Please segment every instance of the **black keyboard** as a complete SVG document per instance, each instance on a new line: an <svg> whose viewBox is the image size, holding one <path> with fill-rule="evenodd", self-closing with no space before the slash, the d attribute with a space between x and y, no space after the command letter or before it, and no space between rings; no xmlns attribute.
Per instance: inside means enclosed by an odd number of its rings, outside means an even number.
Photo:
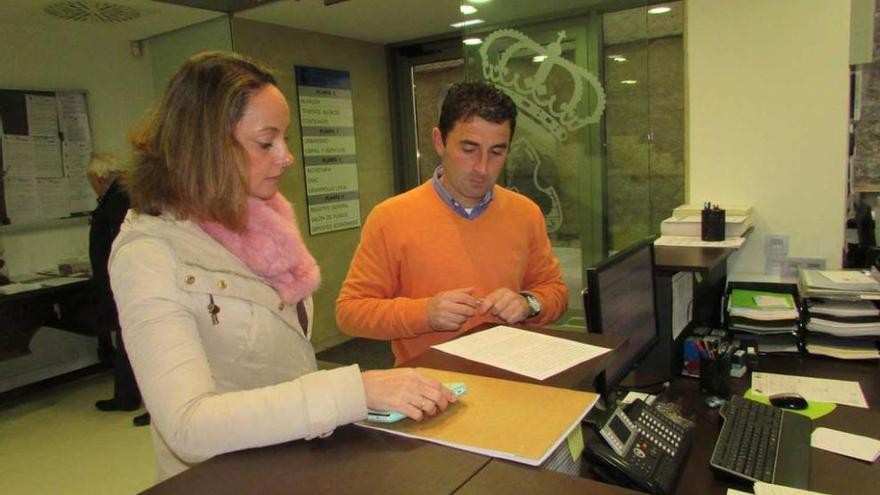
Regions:
<svg viewBox="0 0 880 495"><path fill-rule="evenodd" d="M711 466L724 473L752 481L761 481L798 488L807 489L809 481L811 422L807 417L737 396L733 396L719 411L724 421L710 461Z"/></svg>

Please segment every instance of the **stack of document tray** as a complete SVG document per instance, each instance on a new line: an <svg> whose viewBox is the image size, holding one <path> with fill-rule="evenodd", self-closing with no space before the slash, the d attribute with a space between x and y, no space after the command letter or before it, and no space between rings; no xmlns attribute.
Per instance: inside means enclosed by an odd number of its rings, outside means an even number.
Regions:
<svg viewBox="0 0 880 495"><path fill-rule="evenodd" d="M796 288L790 284L774 284L735 282L728 286L725 310L727 329L731 331L735 338L757 348L760 353L800 352L799 339L801 329L801 319L800 306Z"/></svg>
<svg viewBox="0 0 880 495"><path fill-rule="evenodd" d="M799 286L805 297L805 348L807 352L844 359L880 359L880 284L877 280L877 274L860 270L802 270L799 274Z"/></svg>

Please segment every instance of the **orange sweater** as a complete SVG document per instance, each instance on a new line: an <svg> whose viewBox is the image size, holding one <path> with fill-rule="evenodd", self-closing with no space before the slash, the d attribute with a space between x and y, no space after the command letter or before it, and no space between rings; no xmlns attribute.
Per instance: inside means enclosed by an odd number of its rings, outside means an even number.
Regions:
<svg viewBox="0 0 880 495"><path fill-rule="evenodd" d="M427 301L438 292L459 288L475 287L474 296L481 299L500 287L533 293L542 303L542 314L527 323L539 325L554 321L566 309L568 292L557 260L553 255L540 209L529 198L495 185L493 199L486 211L475 220L468 220L456 214L438 195L428 180L417 188L384 201L373 209L363 227L361 239L336 303L336 319L341 330L350 335L378 339L391 339L397 364L425 351L432 345L449 340L486 321L496 321L491 314L471 317L455 332L433 332L429 325L427 315Z"/></svg>

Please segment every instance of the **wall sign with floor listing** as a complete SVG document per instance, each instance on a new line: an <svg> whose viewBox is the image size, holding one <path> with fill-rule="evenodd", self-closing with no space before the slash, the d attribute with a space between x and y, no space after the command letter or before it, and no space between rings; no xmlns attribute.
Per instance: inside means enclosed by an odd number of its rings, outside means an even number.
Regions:
<svg viewBox="0 0 880 495"><path fill-rule="evenodd" d="M300 66L295 66L295 71L302 139L310 235L359 227L361 223L350 76L347 71Z"/></svg>

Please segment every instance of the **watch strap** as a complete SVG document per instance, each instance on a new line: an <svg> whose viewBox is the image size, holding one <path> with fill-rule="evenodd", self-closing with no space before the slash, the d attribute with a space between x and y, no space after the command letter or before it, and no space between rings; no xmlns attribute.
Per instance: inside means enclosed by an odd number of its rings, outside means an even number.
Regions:
<svg viewBox="0 0 880 495"><path fill-rule="evenodd" d="M540 301L537 297L532 294L528 292L520 292L519 294L523 296L527 301L530 310L528 318L532 318L539 315L541 311L541 305Z"/></svg>

